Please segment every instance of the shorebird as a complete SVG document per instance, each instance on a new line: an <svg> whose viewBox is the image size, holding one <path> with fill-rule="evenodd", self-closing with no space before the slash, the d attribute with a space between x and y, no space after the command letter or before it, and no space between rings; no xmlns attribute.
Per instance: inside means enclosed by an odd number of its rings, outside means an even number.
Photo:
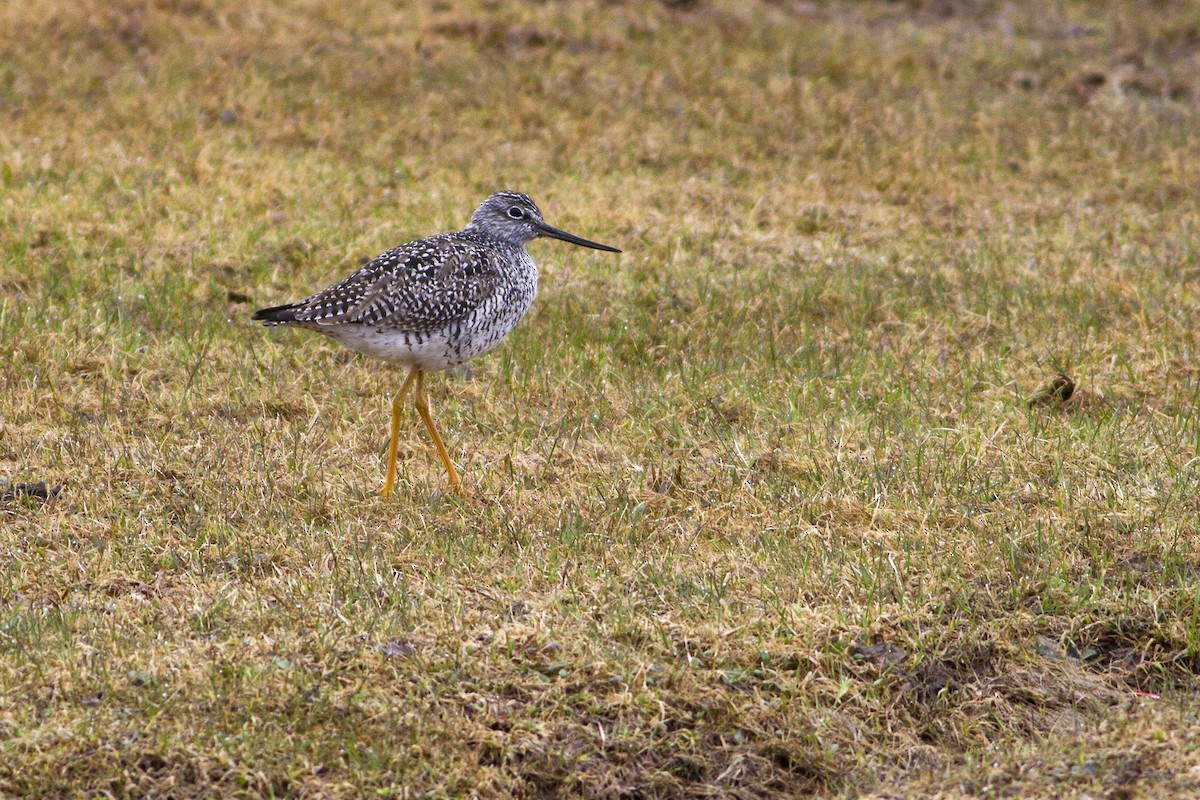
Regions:
<svg viewBox="0 0 1200 800"><path fill-rule="evenodd" d="M297 302L259 310L252 317L268 326L291 326L320 332L348 348L410 369L393 401L387 468L382 495L389 498L395 486L400 417L406 395L415 386L414 405L427 428L453 488L461 492L461 481L431 415L424 383L425 372L455 367L496 348L524 317L536 296L538 272L524 245L542 235L589 248L620 253L618 249L576 236L546 223L540 210L528 195L502 190L485 199L464 229L412 241L382 253L342 281Z"/></svg>

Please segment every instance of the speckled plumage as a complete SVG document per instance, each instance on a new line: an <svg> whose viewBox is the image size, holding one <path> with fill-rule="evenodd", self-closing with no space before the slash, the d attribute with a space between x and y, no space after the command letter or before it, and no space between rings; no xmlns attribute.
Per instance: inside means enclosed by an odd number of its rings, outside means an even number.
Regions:
<svg viewBox="0 0 1200 800"><path fill-rule="evenodd" d="M434 370L455 366L495 348L520 321L537 295L537 267L526 251L518 220L509 220L508 209L517 208L539 221L542 215L530 198L520 193L502 192L487 198L465 230L416 240L384 252L339 283L297 302L259 312L254 316L268 325L289 325L319 331L350 348L384 360ZM504 216L495 220L497 205Z"/></svg>
<svg viewBox="0 0 1200 800"><path fill-rule="evenodd" d="M384 495L390 495L394 481L400 399L414 382L416 403L444 463L452 486L459 486L459 478L432 421L424 394L423 371L454 367L495 348L519 323L536 297L538 271L524 244L543 235L583 246L614 252L621 251L573 235L546 224L539 209L526 194L499 191L482 202L463 231L422 238L384 252L338 283L297 302L257 311L252 318L270 326L293 326L321 332L349 348L382 360L411 367L409 377L393 405L392 434Z"/></svg>

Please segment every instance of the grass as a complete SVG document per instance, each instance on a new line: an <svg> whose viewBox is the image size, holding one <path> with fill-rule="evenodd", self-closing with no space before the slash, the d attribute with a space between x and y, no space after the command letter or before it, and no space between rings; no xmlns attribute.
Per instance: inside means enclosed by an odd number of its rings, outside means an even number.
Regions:
<svg viewBox="0 0 1200 800"><path fill-rule="evenodd" d="M444 3L428 10L375 2L53 1L0 8L0 790L11 796L554 796L1193 797L1200 788L1200 624L1197 199L1200 8L1192 3L882 3ZM462 225L482 197L499 187L529 191L553 224L626 250L619 258L540 241L541 297L501 350L431 382L433 407L469 490L454 497L414 415L405 425L398 496L380 499L389 397L403 377L311 335L268 332L248 322L253 309L305 296L389 245ZM1077 385L1067 402L1026 402L1061 371ZM15 491L36 480L63 487L49 503Z"/></svg>

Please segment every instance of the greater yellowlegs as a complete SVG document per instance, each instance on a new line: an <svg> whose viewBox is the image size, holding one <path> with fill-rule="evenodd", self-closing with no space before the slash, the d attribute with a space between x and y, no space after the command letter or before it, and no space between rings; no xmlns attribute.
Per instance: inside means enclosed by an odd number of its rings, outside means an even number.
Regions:
<svg viewBox="0 0 1200 800"><path fill-rule="evenodd" d="M416 240L384 252L340 282L300 301L257 311L252 317L270 326L286 325L318 331L351 349L410 369L393 402L388 460L383 496L390 496L395 485L400 415L407 391L415 384L415 407L426 426L455 491L462 483L430 414L423 373L460 365L495 348L522 319L536 296L538 271L524 244L543 235L590 248L612 252L621 250L581 238L547 224L535 203L525 194L503 190L490 196L477 208L465 230Z"/></svg>

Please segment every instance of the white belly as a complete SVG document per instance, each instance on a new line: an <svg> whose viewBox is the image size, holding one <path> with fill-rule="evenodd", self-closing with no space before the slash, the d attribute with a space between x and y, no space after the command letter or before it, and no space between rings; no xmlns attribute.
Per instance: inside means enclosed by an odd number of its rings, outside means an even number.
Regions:
<svg viewBox="0 0 1200 800"><path fill-rule="evenodd" d="M470 324L456 324L444 329L430 332L414 333L360 324L316 325L311 328L320 331L347 348L384 361L403 366L418 366L426 370L441 370L460 365L493 349L500 344L524 314L524 309L515 309L508 314L477 327Z"/></svg>
<svg viewBox="0 0 1200 800"><path fill-rule="evenodd" d="M462 363L468 359L456 357L448 332L442 331L417 336L399 331L356 325L340 325L335 327L316 328L347 348L378 359L405 366L417 366L429 370L440 370Z"/></svg>

